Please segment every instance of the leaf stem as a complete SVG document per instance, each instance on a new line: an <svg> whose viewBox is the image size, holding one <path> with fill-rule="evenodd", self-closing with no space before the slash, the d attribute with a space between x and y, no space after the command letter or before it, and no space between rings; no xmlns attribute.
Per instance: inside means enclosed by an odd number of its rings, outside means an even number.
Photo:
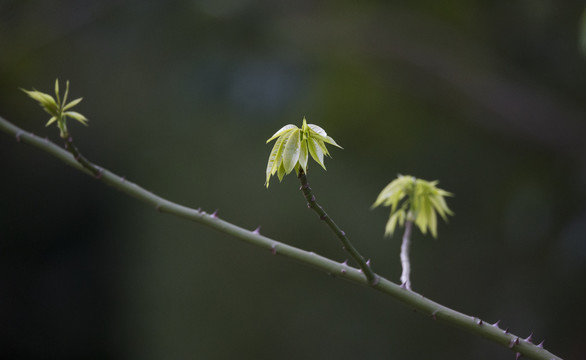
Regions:
<svg viewBox="0 0 586 360"><path fill-rule="evenodd" d="M411 290L410 275L411 268L410 265L410 259L409 254L413 221L408 219L405 224L405 230L403 235L401 248L400 257L402 268L402 273L400 279L405 288Z"/></svg>
<svg viewBox="0 0 586 360"><path fill-rule="evenodd" d="M368 262L364 258L356 249L349 240L344 231L342 231L325 211L317 202L310 187L305 173L303 169L299 169L298 177L301 183L300 189L303 193L307 201L308 207L312 209L330 228L338 238L342 244L343 249L348 252L357 263L371 285L376 285L379 281L379 277L372 270Z"/></svg>

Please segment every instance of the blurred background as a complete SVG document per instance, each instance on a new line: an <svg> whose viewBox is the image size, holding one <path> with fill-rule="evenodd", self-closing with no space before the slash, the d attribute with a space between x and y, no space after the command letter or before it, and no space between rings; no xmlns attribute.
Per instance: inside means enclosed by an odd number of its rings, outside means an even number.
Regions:
<svg viewBox="0 0 586 360"><path fill-rule="evenodd" d="M381 274L398 283L400 235L383 238L388 209L369 209L381 189L400 173L440 181L440 187L456 194L447 202L457 215L439 226L438 240L415 232L411 254L413 289L436 301L470 315L501 324L520 336L529 336L563 358L576 359L584 356L586 276L586 65L578 44L583 1L527 0L506 1L296 1L208 0L186 1L68 1L0 0L0 115L27 130L61 144L56 127L44 128L48 116L18 88L52 92L55 78L71 81L70 98L85 97L76 109L91 119L89 128L70 121L69 127L79 148L89 159L172 201L211 212L218 208L220 217L252 230L261 224L262 233L277 240L342 261L347 257L332 234L306 206L295 176L263 186L270 146L264 143L278 128L290 123L300 126L303 116L324 128L345 150L332 148L333 159L326 159L327 173L312 162L308 176L319 201ZM201 226L163 214L68 167L47 154L0 133L0 358L248 359L513 359L510 350L418 314L388 296L339 280Z"/></svg>

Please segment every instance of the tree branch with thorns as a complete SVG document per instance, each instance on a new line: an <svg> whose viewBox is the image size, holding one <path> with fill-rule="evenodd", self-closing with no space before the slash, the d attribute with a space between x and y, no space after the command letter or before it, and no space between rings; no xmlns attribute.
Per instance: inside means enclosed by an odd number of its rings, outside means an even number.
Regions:
<svg viewBox="0 0 586 360"><path fill-rule="evenodd" d="M246 229L220 218L217 210L210 213L184 206L161 197L122 177L85 159L74 145L66 123L68 117L87 125L87 119L79 113L70 111L82 98L66 103L69 83L62 102L59 95L59 85L56 81L55 97L36 91L24 91L35 100L52 116L47 125L57 123L61 138L65 139L65 150L47 139L25 131L0 116L0 130L14 138L19 142L29 144L50 154L66 164L114 188L147 204L157 211L186 219L209 227L237 239L266 250L271 254L286 257L334 276L374 289L390 296L410 308L427 315L434 320L444 322L511 349L516 355L538 360L562 359L543 348L543 341L535 345L532 334L524 339L500 327L500 321L490 324L478 318L467 315L435 302L412 290L409 276L410 264L408 252L413 223L425 234L429 230L436 238L437 214L445 220L451 213L443 198L452 194L436 187L437 182L430 182L409 176L400 176L383 189L373 206L391 206L391 213L385 233L391 236L397 225L405 227L401 255L403 270L400 284L394 283L373 271L370 264L353 246L345 232L340 229L317 202L307 179L308 158L312 158L325 169L324 156L330 156L325 144L341 147L320 127L306 122L305 117L301 128L291 125L285 126L266 142L277 140L271 152L266 170L266 187L275 173L280 180L295 169L301 184L301 188L308 205L329 227L358 266L358 268L325 257L278 241L261 234L260 227L253 230Z"/></svg>

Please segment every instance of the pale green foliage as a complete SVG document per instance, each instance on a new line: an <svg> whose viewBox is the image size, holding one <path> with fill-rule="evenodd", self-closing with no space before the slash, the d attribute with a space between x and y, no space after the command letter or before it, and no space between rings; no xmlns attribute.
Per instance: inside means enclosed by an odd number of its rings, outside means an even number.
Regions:
<svg viewBox="0 0 586 360"><path fill-rule="evenodd" d="M55 85L55 98L48 94L40 92L35 90L29 91L22 89L27 95L39 103L44 110L52 116L47 123L46 126L56 122L60 130L60 136L65 139L69 136L66 123L66 119L69 117L74 119L87 126L88 119L80 113L73 111L67 111L81 102L83 98L79 98L67 103L67 100L69 88L69 81L66 82L66 88L63 100L61 100L59 93L59 83L57 78Z"/></svg>
<svg viewBox="0 0 586 360"><path fill-rule="evenodd" d="M452 194L436 187L438 181L427 181L410 176L399 175L398 178L389 183L381 192L372 207L376 207L380 205L391 207L390 217L385 230L385 235L391 236L394 232L397 225L403 226L406 220L413 221L419 228L423 234L427 233L428 228L433 236L437 237L437 213L447 222L447 215L453 215L453 213L448 207L443 197L452 196Z"/></svg>
<svg viewBox="0 0 586 360"><path fill-rule="evenodd" d="M304 116L302 128L290 124L283 127L267 140L267 143L277 139L270 154L266 170L266 186L268 189L270 177L277 173L280 182L285 175L290 173L294 169L298 172L300 168L305 172L307 172L309 154L319 164L325 169L324 161L324 155L330 156L325 144L327 143L342 148L320 127L313 124L307 124Z"/></svg>

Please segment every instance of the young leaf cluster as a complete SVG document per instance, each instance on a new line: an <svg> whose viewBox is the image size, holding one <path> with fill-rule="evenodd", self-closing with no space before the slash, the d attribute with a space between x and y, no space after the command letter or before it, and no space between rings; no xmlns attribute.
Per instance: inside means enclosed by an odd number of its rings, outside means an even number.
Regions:
<svg viewBox="0 0 586 360"><path fill-rule="evenodd" d="M435 239L437 236L437 213L447 222L447 215L453 215L453 213L448 207L443 197L452 196L452 194L436 187L438 181L427 181L410 176L399 175L398 178L389 183L381 192L372 207L376 207L380 205L391 207L390 217L385 230L385 235L392 236L397 225L403 226L406 220L414 222L419 228L423 234L427 234L428 228Z"/></svg>
<svg viewBox="0 0 586 360"><path fill-rule="evenodd" d="M81 102L83 98L79 98L67 103L67 99L69 90L69 81L66 82L66 89L62 100L60 97L59 92L59 82L57 78L55 85L55 98L48 94L35 90L30 91L22 89L27 95L39 103L44 110L50 115L52 116L47 123L46 127L57 121L57 125L60 131L60 137L65 139L69 137L66 121L68 117L72 118L87 126L88 119L83 115L77 112L69 110Z"/></svg>
<svg viewBox="0 0 586 360"><path fill-rule="evenodd" d="M276 173L280 181L295 168L297 174L301 168L305 173L307 171L309 155L320 165L325 169L324 160L324 155L330 156L326 143L341 148L321 127L313 124L307 124L305 117L301 128L291 124L285 126L275 133L272 137L267 140L267 143L277 139L270 154L266 170L266 186L268 189L270 177Z"/></svg>

